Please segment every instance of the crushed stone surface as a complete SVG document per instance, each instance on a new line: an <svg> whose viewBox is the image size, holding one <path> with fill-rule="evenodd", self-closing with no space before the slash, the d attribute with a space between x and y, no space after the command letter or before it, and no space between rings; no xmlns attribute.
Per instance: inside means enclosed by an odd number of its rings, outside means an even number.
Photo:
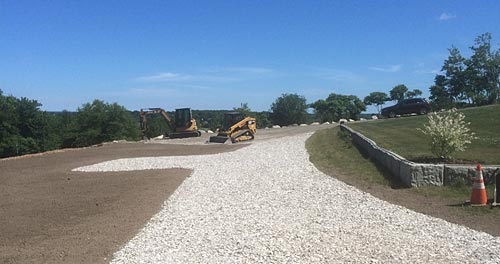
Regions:
<svg viewBox="0 0 500 264"><path fill-rule="evenodd" d="M201 156L150 157L114 160L75 169L77 171L121 171L175 168L188 168L194 171L164 204L162 208L135 237L114 254L111 263L500 263L500 238L415 212L376 198L319 171L310 163L304 142L312 133L257 142L233 152Z"/></svg>

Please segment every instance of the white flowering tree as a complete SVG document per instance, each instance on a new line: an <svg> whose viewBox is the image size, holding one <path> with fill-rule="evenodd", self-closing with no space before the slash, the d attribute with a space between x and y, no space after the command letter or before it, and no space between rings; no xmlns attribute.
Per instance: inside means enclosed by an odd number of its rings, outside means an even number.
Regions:
<svg viewBox="0 0 500 264"><path fill-rule="evenodd" d="M466 150L466 144L470 144L472 140L476 138L474 133L467 127L471 124L465 121L465 115L455 109L453 109L439 113L432 113L428 115L428 123L424 125L424 129L418 129L431 137L431 149L432 153L441 158L450 158L453 153Z"/></svg>

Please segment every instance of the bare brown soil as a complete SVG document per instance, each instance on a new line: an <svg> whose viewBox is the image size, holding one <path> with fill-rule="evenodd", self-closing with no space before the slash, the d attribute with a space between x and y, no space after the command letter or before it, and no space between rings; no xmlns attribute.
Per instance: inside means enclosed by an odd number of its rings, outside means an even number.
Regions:
<svg viewBox="0 0 500 264"><path fill-rule="evenodd" d="M0 160L0 263L108 263L111 255L136 234L142 227L160 208L163 203L192 171L183 169L154 170L127 172L90 173L72 172L73 168L113 159L134 157L209 154L231 151L243 147L243 145L212 145L200 146L130 143L117 143L91 148L66 150L9 159Z"/></svg>

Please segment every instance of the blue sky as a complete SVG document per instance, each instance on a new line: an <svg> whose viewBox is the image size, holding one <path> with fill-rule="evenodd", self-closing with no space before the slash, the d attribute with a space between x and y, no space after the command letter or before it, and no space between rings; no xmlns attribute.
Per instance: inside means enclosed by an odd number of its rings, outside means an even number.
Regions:
<svg viewBox="0 0 500 264"><path fill-rule="evenodd" d="M254 1L44 1L0 0L0 88L5 94L35 99L42 103L44 110L75 110L84 103L97 99L121 104L131 111L147 107L209 109L231 109L247 102L252 110L261 111L268 110L273 101L283 93L295 93L305 96L309 103L326 98L330 93L353 94L362 99L372 91L387 92L397 84L405 84L411 89L421 89L428 98L428 89L448 54L447 49L454 45L467 56L476 36L486 32L492 32L494 48L498 48L500 40L500 1Z"/></svg>

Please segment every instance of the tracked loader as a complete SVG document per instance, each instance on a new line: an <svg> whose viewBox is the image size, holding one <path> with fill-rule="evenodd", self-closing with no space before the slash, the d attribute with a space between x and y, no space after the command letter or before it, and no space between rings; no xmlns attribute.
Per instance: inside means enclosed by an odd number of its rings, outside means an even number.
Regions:
<svg viewBox="0 0 500 264"><path fill-rule="evenodd" d="M148 116L156 114L159 114L166 120L167 126L172 130L164 135L172 139L177 138L197 137L201 136L201 132L197 128L196 120L192 118L192 113L190 108L181 108L175 110L175 119L172 119L164 109L160 108L149 108L140 110L141 129L145 138L146 134L149 128L148 125Z"/></svg>
<svg viewBox="0 0 500 264"><path fill-rule="evenodd" d="M253 140L256 132L256 119L252 117L245 117L242 113L236 112L229 112L224 114L224 123L222 128L219 132L217 136L210 137L209 142L221 143L225 143L229 138L233 144L234 143L244 141Z"/></svg>

